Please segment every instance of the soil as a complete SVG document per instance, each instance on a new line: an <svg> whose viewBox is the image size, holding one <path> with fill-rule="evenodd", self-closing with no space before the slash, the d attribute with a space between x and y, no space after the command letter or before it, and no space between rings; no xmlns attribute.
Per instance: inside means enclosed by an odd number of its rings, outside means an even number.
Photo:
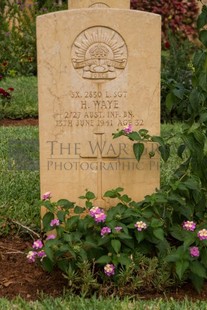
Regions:
<svg viewBox="0 0 207 310"><path fill-rule="evenodd" d="M0 119L0 126L37 126L38 124L38 119L30 118L26 119Z"/></svg>
<svg viewBox="0 0 207 310"><path fill-rule="evenodd" d="M60 271L57 270L50 274L46 272L39 266L33 263L28 263L26 256L27 252L31 247L32 241L24 238L24 239L17 235L13 235L5 237L0 237L0 298L4 297L10 300L18 296L20 296L26 300L38 300L43 294L54 297L62 296L66 288L67 290L67 281L63 277ZM195 290L191 284L187 284L181 288L166 292L162 294L147 293L136 297L142 299L169 298L173 298L177 300L182 300L186 297L196 300L207 300L207 282L199 295ZM23 126L25 125L34 126L38 125L38 119L15 120L7 119L5 120L0 120L0 126Z"/></svg>
<svg viewBox="0 0 207 310"><path fill-rule="evenodd" d="M37 264L28 262L26 257L27 253L31 248L32 243L21 238L17 235L13 235L15 236L0 237L0 298L4 297L11 300L18 296L20 296L26 300L38 300L44 295L55 297L63 296L63 292L67 291L67 281L63 277L60 271L57 270L51 273L46 272ZM177 300L182 300L187 297L193 300L207 300L207 282L202 292L199 295L192 286L188 284L181 288L163 293L164 294L151 293L141 294L137 297L138 299L173 298Z"/></svg>

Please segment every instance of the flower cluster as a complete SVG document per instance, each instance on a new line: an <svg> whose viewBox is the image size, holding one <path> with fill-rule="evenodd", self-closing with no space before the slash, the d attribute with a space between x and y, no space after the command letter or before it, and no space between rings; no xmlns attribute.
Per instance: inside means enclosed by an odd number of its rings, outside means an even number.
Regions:
<svg viewBox="0 0 207 310"><path fill-rule="evenodd" d="M51 219L50 226L53 227L61 225L60 224L60 223L59 219L53 219L52 221Z"/></svg>
<svg viewBox="0 0 207 310"><path fill-rule="evenodd" d="M14 91L14 88L11 87L7 89L7 91L2 88L0 88L0 98L5 99L11 99L11 92Z"/></svg>
<svg viewBox="0 0 207 310"><path fill-rule="evenodd" d="M40 258L41 262L45 256L46 258L46 254L44 250L42 250L43 245L42 241L38 239L39 240L34 241L32 247L32 248L36 250L41 250L39 251L29 251L27 255L27 258L30 263L31 263L35 262L36 258Z"/></svg>
<svg viewBox="0 0 207 310"><path fill-rule="evenodd" d="M190 231L194 231L196 227L196 223L192 221L184 221L183 226L182 224L183 228L184 229Z"/></svg>
<svg viewBox="0 0 207 310"><path fill-rule="evenodd" d="M132 129L132 125L130 124L126 126L123 130L125 134L128 134L132 132L133 130Z"/></svg>
<svg viewBox="0 0 207 310"><path fill-rule="evenodd" d="M106 219L106 213L105 215L104 210L98 207L94 207L90 209L89 213L94 219L97 223L104 222Z"/></svg>
<svg viewBox="0 0 207 310"><path fill-rule="evenodd" d="M47 192L42 195L42 200L49 200L52 196L51 197L51 192Z"/></svg>
<svg viewBox="0 0 207 310"><path fill-rule="evenodd" d="M137 221L135 225L134 225L137 229L139 231L145 230L147 228L147 224L146 223L142 221L138 221L138 223Z"/></svg>
<svg viewBox="0 0 207 310"><path fill-rule="evenodd" d="M120 226L118 226L114 228L116 232L120 232L123 228Z"/></svg>
<svg viewBox="0 0 207 310"><path fill-rule="evenodd" d="M101 236L104 236L111 233L111 229L108 227L106 226L102 228L101 231Z"/></svg>
<svg viewBox="0 0 207 310"><path fill-rule="evenodd" d="M192 247L189 249L190 253L191 256L194 257L199 257L200 253L198 247L194 246L195 247Z"/></svg>
<svg viewBox="0 0 207 310"><path fill-rule="evenodd" d="M199 231L198 231L197 235L200 240L207 240L207 229L203 229Z"/></svg>
<svg viewBox="0 0 207 310"><path fill-rule="evenodd" d="M57 237L53 234L51 234L47 236L46 240L52 240L56 238Z"/></svg>
<svg viewBox="0 0 207 310"><path fill-rule="evenodd" d="M112 264L108 264L104 266L104 272L107 276L111 276L115 274L115 266Z"/></svg>

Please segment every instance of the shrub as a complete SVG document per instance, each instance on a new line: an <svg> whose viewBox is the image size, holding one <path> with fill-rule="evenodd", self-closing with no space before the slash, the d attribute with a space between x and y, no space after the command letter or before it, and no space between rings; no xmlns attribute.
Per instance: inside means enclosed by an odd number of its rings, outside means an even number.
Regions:
<svg viewBox="0 0 207 310"><path fill-rule="evenodd" d="M60 268L68 280L69 287L74 291L90 295L99 287L101 294L104 290L111 294L116 293L127 294L127 287L131 288L129 294L134 294L142 288L157 289L164 290L167 286L191 280L197 291L201 290L207 275L207 153L206 149L207 141L207 50L207 31L205 27L207 23L207 6L203 6L202 12L198 19L199 38L204 47L196 52L192 62L194 69L192 87L188 95L188 123L184 125L179 137L182 141L177 150L178 158L183 161L172 174L171 178L162 188L151 195L146 196L142 202L135 202L127 195L122 193L123 189L118 188L107 191L104 196L118 199L118 203L106 211L93 204L96 197L92 192L88 191L80 198L85 200L85 208L80 207L69 201L64 199L51 203L51 192L44 194L42 203L48 210L42 220L45 233L45 244L39 239L33 245L33 250L28 253L28 260L34 262L38 257L45 268L50 271L56 266ZM114 138L125 135L132 143L135 156L139 162L144 150L144 142L149 141L157 142L162 157L166 162L170 153L170 146L159 137L151 137L146 129L142 129L134 133L131 124L124 129L114 134ZM156 276L161 286L157 286ZM149 153L150 158L155 155L153 153ZM57 235L52 235L55 229Z"/></svg>
<svg viewBox="0 0 207 310"><path fill-rule="evenodd" d="M164 122L184 121L188 119L189 116L188 111L188 97L190 92L192 88L192 77L193 73L192 56L196 49L195 45L193 45L187 38L181 42L170 32L168 36L169 40L169 49L166 51L162 51L161 82L161 121Z"/></svg>
<svg viewBox="0 0 207 310"><path fill-rule="evenodd" d="M2 0L0 6L0 23L2 26L0 29L0 46L1 50L0 57L0 73L6 75L13 75L17 74L24 75L35 75L37 72L36 45L36 17L39 15L62 9L66 6L59 6L56 4L52 5L52 1L49 1L46 7L39 6L35 0L32 5L26 5L24 0L18 1Z"/></svg>
<svg viewBox="0 0 207 310"><path fill-rule="evenodd" d="M168 31L171 30L173 34L181 38L194 37L196 36L196 32L195 23L198 13L198 6L195 0L187 1L189 0L150 0L152 1L144 0L131 0L131 7L134 9L142 10L162 15L162 24L163 46L168 46L169 42L168 37Z"/></svg>

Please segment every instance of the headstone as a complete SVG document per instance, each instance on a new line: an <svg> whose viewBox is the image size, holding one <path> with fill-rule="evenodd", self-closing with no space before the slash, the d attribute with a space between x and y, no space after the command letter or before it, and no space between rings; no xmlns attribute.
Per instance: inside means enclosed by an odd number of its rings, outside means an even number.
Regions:
<svg viewBox="0 0 207 310"><path fill-rule="evenodd" d="M106 0L102 1L92 0L69 0L68 6L69 4L69 9L86 8L112 8L129 9L130 7L130 1L128 0Z"/></svg>
<svg viewBox="0 0 207 310"><path fill-rule="evenodd" d="M84 7L92 6L96 4L106 4L106 6L56 12L37 17L38 80L39 96L40 161L41 193L51 191L54 200L64 198L82 205L83 201L78 198L87 189L95 193L97 198L96 205L108 208L114 201L103 197L105 191L119 187L123 187L126 193L136 201L142 200L144 196L153 192L159 187L160 174L159 169L159 155L154 144L147 144L147 150L139 163L135 160L132 149L132 143L125 137L113 140L112 134L131 123L134 131L144 128L148 129L152 135L160 135L160 69L161 41L161 17L155 14L124 9L119 9L122 5L129 6L129 1L116 1L70 0L71 7L79 7L79 2ZM149 150L155 150L155 157L149 158ZM108 8L109 3L117 5L118 9Z"/></svg>

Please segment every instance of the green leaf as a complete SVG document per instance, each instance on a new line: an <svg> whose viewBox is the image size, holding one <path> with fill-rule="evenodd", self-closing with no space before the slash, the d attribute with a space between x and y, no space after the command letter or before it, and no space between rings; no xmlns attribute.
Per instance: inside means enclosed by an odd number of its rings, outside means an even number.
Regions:
<svg viewBox="0 0 207 310"><path fill-rule="evenodd" d="M44 216L42 220L43 224L43 228L45 231L52 230L52 226L51 228L50 223L54 218L54 214L50 212L47 212Z"/></svg>
<svg viewBox="0 0 207 310"><path fill-rule="evenodd" d="M172 91L175 96L180 99L183 100L184 94L185 94L185 90L182 84L177 84L176 86Z"/></svg>
<svg viewBox="0 0 207 310"><path fill-rule="evenodd" d="M46 244L44 249L46 254L46 255L49 259L49 260L53 262L54 261L54 257L52 249L49 247L47 243Z"/></svg>
<svg viewBox="0 0 207 310"><path fill-rule="evenodd" d="M185 144L181 144L181 146L180 144L177 151L177 155L182 159L183 153L184 152L186 148Z"/></svg>
<svg viewBox="0 0 207 310"><path fill-rule="evenodd" d="M71 217L67 219L66 225L66 229L69 229L70 230L75 228L79 220L79 216L71 216Z"/></svg>
<svg viewBox="0 0 207 310"><path fill-rule="evenodd" d="M128 195L124 195L120 197L120 200L126 203L128 203L132 200L131 199Z"/></svg>
<svg viewBox="0 0 207 310"><path fill-rule="evenodd" d="M127 135L131 140L136 141L140 141L141 139L141 137L139 133L137 132L134 132L130 133Z"/></svg>
<svg viewBox="0 0 207 310"><path fill-rule="evenodd" d="M74 213L76 214L80 214L84 212L85 210L86 209L78 206L77 205L74 209Z"/></svg>
<svg viewBox="0 0 207 310"><path fill-rule="evenodd" d="M85 198L89 200L94 199L96 198L93 192L88 191L85 196Z"/></svg>
<svg viewBox="0 0 207 310"><path fill-rule="evenodd" d="M207 13L205 7L206 6L203 6L202 11L198 17L197 21L197 25L198 29L200 29L204 27L207 23Z"/></svg>
<svg viewBox="0 0 207 310"><path fill-rule="evenodd" d="M167 143L165 146L159 146L159 150L161 154L162 159L166 162L168 160L170 153L170 147Z"/></svg>
<svg viewBox="0 0 207 310"><path fill-rule="evenodd" d="M199 277L198 275L191 273L189 276L193 284L193 285L197 291L199 293L200 293L204 284L204 279L203 277Z"/></svg>
<svg viewBox="0 0 207 310"><path fill-rule="evenodd" d="M92 208L93 205L91 201L86 201L85 204L86 208L88 209Z"/></svg>
<svg viewBox="0 0 207 310"><path fill-rule="evenodd" d="M106 255L103 256L101 256L97 261L96 259L96 263L105 264L112 262L111 261L111 257Z"/></svg>
<svg viewBox="0 0 207 310"><path fill-rule="evenodd" d="M61 199L57 201L58 206L63 207L66 209L70 209L74 207L74 202L69 201L66 199Z"/></svg>
<svg viewBox="0 0 207 310"><path fill-rule="evenodd" d="M176 239L180 241L184 241L185 237L184 236L183 229L179 226L173 226L170 232L172 236Z"/></svg>
<svg viewBox="0 0 207 310"><path fill-rule="evenodd" d="M142 231L135 230L135 236L139 244L144 238L144 232Z"/></svg>
<svg viewBox="0 0 207 310"><path fill-rule="evenodd" d="M62 222L64 222L65 218L65 212L63 211L58 211L57 214L57 218Z"/></svg>
<svg viewBox="0 0 207 310"><path fill-rule="evenodd" d="M185 260L179 260L181 261L177 261L176 264L176 272L180 280L182 280L184 274L187 269L188 269L189 265L189 261Z"/></svg>
<svg viewBox="0 0 207 310"><path fill-rule="evenodd" d="M144 144L142 143L137 143L133 144L133 149L135 157L137 160L138 161L139 161L144 151Z"/></svg>
<svg viewBox="0 0 207 310"><path fill-rule="evenodd" d="M166 97L166 101L165 101L167 112L170 113L173 107L175 99L175 95L174 97L173 93L170 92Z"/></svg>
<svg viewBox="0 0 207 310"><path fill-rule="evenodd" d="M111 244L114 250L117 254L120 252L121 246L121 242L120 241L116 239L112 239L111 242Z"/></svg>
<svg viewBox="0 0 207 310"><path fill-rule="evenodd" d="M116 188L115 190L111 190L107 191L104 193L104 197L117 198L119 196L119 192L122 192L124 189L120 187Z"/></svg>
<svg viewBox="0 0 207 310"><path fill-rule="evenodd" d="M156 228L163 226L163 224L160 219L153 218L150 224L151 227Z"/></svg>
<svg viewBox="0 0 207 310"><path fill-rule="evenodd" d="M199 39L203 44L206 48L207 46L207 30L204 30L200 31L199 35Z"/></svg>
<svg viewBox="0 0 207 310"><path fill-rule="evenodd" d="M142 137L144 137L148 136L148 132L150 132L146 129L141 129L140 128L139 133Z"/></svg>
<svg viewBox="0 0 207 310"><path fill-rule="evenodd" d="M164 146L165 144L163 138L162 138L159 136L152 136L151 140L154 142L158 143L160 145Z"/></svg>
<svg viewBox="0 0 207 310"><path fill-rule="evenodd" d="M206 270L204 266L198 261L193 261L192 263L191 261L190 268L190 269L193 273L202 278L206 278Z"/></svg>
<svg viewBox="0 0 207 310"><path fill-rule="evenodd" d="M160 240L164 240L164 233L163 229L159 228L153 230L153 234L156 238Z"/></svg>
<svg viewBox="0 0 207 310"><path fill-rule="evenodd" d="M48 272L52 272L53 270L53 262L47 257L45 257L42 261L41 263L44 270L46 270Z"/></svg>
<svg viewBox="0 0 207 310"><path fill-rule="evenodd" d="M179 253L174 253L172 254L171 254L167 256L166 256L165 260L168 262L175 262L179 260L180 258L180 257Z"/></svg>
<svg viewBox="0 0 207 310"><path fill-rule="evenodd" d="M206 267L204 268L207 268L207 248L203 248L202 250L201 248L201 256L200 254L202 264Z"/></svg>
<svg viewBox="0 0 207 310"><path fill-rule="evenodd" d="M118 258L118 263L120 263L122 265L129 266L132 262L130 258L126 255L122 254L120 254L120 256Z"/></svg>

